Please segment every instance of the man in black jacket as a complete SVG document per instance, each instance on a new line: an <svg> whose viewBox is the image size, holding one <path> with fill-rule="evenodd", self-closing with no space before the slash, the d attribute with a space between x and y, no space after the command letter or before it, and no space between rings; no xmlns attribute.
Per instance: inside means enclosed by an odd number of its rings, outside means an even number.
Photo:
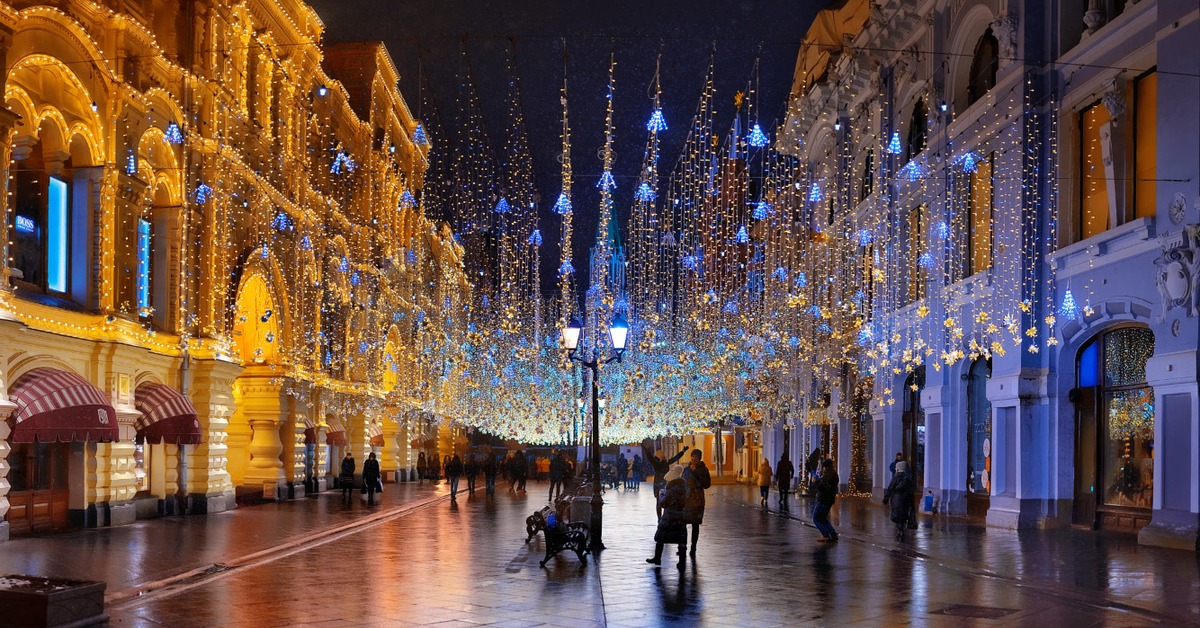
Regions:
<svg viewBox="0 0 1200 628"><path fill-rule="evenodd" d="M381 474L379 464L373 451L363 466L362 475L363 481L368 497L368 505L375 505L374 497L380 485Z"/></svg>
<svg viewBox="0 0 1200 628"><path fill-rule="evenodd" d="M341 467L339 479L339 484L342 490L342 495L343 501L348 502L352 501L356 464L351 452L347 450L346 454L341 463Z"/></svg>
<svg viewBox="0 0 1200 628"><path fill-rule="evenodd" d="M650 448L650 440L646 440L642 446L645 458L651 466L654 472L654 478L653 485L656 504L660 493L666 483L665 476L673 464L675 463L688 451L689 447L685 446L674 456L670 459L664 460L662 451L652 451ZM662 510L661 506L656 506L656 517L661 518L662 514Z"/></svg>
<svg viewBox="0 0 1200 628"><path fill-rule="evenodd" d="M785 449L777 465L775 474L779 492L779 507L781 511L786 512L791 511L788 502L788 497L791 490L792 480L795 474L795 469L789 458L787 451Z"/></svg>

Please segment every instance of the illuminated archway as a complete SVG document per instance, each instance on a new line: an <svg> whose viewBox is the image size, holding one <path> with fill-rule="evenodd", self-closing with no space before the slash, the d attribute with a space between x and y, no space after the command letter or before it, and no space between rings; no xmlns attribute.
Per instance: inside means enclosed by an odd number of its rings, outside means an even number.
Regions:
<svg viewBox="0 0 1200 628"><path fill-rule="evenodd" d="M233 338L240 359L243 364L252 364L275 363L279 361L279 310L266 280L260 274L251 274L243 282L237 295L233 334Z"/></svg>

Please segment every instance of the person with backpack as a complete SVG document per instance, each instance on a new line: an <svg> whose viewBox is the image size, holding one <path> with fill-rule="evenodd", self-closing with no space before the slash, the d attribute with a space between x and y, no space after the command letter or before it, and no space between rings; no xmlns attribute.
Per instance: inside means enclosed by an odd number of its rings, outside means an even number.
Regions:
<svg viewBox="0 0 1200 628"><path fill-rule="evenodd" d="M821 464L821 472L815 484L816 501L812 514L813 523L822 536L821 542L836 542L840 538L829 520L829 514L835 502L839 486L839 478L834 466L834 460L826 458Z"/></svg>
<svg viewBox="0 0 1200 628"><path fill-rule="evenodd" d="M913 516L913 482L908 471L908 465L904 460L895 462L895 473L885 492L883 500L889 507L891 520L895 526L897 540L903 542L910 520Z"/></svg>

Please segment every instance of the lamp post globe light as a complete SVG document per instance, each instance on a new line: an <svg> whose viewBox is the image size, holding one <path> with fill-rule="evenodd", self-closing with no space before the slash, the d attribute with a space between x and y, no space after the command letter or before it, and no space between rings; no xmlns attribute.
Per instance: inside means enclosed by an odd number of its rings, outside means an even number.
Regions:
<svg viewBox="0 0 1200 628"><path fill-rule="evenodd" d="M621 361L629 335L629 325L621 314L616 314L608 328L613 349L613 355L601 361L598 347L590 360L577 354L580 339L583 329L582 324L578 317L572 318L566 327L562 329L562 341L570 359L591 370L592 429L590 443L591 455L590 481L592 485L591 518L589 529L590 551L595 554L605 549L602 540L602 504L600 474L600 445L599 428L600 406L598 378L600 366L616 361Z"/></svg>

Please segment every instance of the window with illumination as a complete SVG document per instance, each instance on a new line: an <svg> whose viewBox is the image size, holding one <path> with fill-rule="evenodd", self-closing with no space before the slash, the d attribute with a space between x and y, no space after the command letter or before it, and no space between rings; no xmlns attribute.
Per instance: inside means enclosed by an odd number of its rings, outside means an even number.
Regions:
<svg viewBox="0 0 1200 628"><path fill-rule="evenodd" d="M1080 239L1085 239L1106 231L1110 226L1108 179L1104 161L1105 145L1111 142L1111 120L1108 109L1101 102L1097 102L1081 112L1080 125L1081 158L1080 163L1080 210L1078 235Z"/></svg>
<svg viewBox="0 0 1200 628"><path fill-rule="evenodd" d="M970 227L967 232L968 242L967 268L969 276L992 267L994 236L993 226L994 210L994 152L986 158L978 161L975 172L969 174L968 184L969 188L969 213Z"/></svg>
<svg viewBox="0 0 1200 628"><path fill-rule="evenodd" d="M152 248L152 227L150 221L140 218L137 222L137 278L136 282L137 304L140 316L148 316L152 307L151 290Z"/></svg>
<svg viewBox="0 0 1200 628"><path fill-rule="evenodd" d="M924 291L927 275L923 263L928 260L925 242L925 229L924 206L917 206L909 211L907 219L907 259L909 267L908 278L907 302L914 302L924 297Z"/></svg>
<svg viewBox="0 0 1200 628"><path fill-rule="evenodd" d="M1130 187L1133 193L1134 218L1155 217L1156 210L1157 165L1156 161L1157 139L1156 133L1157 91L1157 71L1151 71L1135 80L1132 87L1134 124L1133 125L1133 150L1134 164L1130 171L1134 173L1134 183Z"/></svg>
<svg viewBox="0 0 1200 628"><path fill-rule="evenodd" d="M39 150L18 164L13 176L14 209L11 213L10 230L12 241L11 252L14 284L23 289L36 292L64 294L69 290L69 278L70 184L60 177L47 174L43 169Z"/></svg>

